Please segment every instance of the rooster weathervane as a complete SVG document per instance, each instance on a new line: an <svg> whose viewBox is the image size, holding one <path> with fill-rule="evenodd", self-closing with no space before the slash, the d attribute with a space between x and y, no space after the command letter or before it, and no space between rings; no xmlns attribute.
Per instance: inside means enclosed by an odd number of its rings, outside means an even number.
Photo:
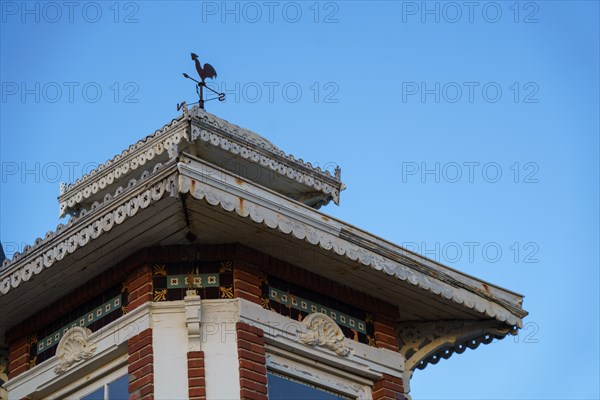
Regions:
<svg viewBox="0 0 600 400"><path fill-rule="evenodd" d="M220 93L211 88L206 85L205 80L208 78L213 79L217 77L216 71L212 65L206 62L203 67L195 53L191 53L191 58L195 63L195 67L201 81L199 81L191 77L187 73L183 73L184 77L193 81L196 83L196 91L199 96L199 100L198 103L200 108L204 110L204 102L217 99L221 102L225 100L225 93ZM204 100L204 88L212 92L217 95L217 97ZM179 111L179 104L178 109Z"/></svg>

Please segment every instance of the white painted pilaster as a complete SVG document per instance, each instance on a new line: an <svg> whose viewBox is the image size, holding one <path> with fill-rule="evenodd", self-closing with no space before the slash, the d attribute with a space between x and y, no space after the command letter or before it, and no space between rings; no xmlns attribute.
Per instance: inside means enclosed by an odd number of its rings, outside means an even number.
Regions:
<svg viewBox="0 0 600 400"><path fill-rule="evenodd" d="M240 384L237 342L236 324L239 320L238 300L202 300L202 346L204 353L205 363L206 399L240 399Z"/></svg>
<svg viewBox="0 0 600 400"><path fill-rule="evenodd" d="M185 316L183 302L165 302L163 303L153 303L152 312L152 324L154 364L154 398L158 400L186 399L188 395L187 349L188 333Z"/></svg>

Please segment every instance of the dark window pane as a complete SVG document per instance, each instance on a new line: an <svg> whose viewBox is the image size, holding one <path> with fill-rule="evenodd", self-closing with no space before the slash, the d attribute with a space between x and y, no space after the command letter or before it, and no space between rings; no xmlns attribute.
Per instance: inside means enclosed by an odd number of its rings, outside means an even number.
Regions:
<svg viewBox="0 0 600 400"><path fill-rule="evenodd" d="M128 386L129 380L127 375L125 375L112 382L108 384L108 400L129 400Z"/></svg>
<svg viewBox="0 0 600 400"><path fill-rule="evenodd" d="M104 400L104 387L102 387L92 393L82 398L81 400Z"/></svg>
<svg viewBox="0 0 600 400"><path fill-rule="evenodd" d="M346 398L318 389L307 384L302 383L269 373L268 376L268 394L269 400L342 400Z"/></svg>

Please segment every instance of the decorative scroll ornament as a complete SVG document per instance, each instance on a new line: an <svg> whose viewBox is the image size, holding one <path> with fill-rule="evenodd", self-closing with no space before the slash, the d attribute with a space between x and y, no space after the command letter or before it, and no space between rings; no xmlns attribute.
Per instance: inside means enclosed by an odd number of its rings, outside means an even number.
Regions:
<svg viewBox="0 0 600 400"><path fill-rule="evenodd" d="M300 335L299 340L306 345L315 346L320 346L325 347L333 351L340 356L348 356L352 350L345 344L345 337L342 331L335 321L325 314L321 313L312 313L306 317L303 321L307 329L307 332Z"/></svg>
<svg viewBox="0 0 600 400"><path fill-rule="evenodd" d="M455 353L462 353L467 348L476 349L481 343L488 344L495 339L499 340L510 334L516 334L517 328L506 325L493 320L487 321L444 321L403 323L399 325L400 353L406 358L405 371L412 371L416 368L423 369L429 364L436 364L442 358L446 359Z"/></svg>
<svg viewBox="0 0 600 400"><path fill-rule="evenodd" d="M65 372L74 364L78 362L90 359L94 354L96 350L96 344L90 343L88 339L92 332L88 328L76 327L72 327L60 341L56 352L59 362L58 366L54 370L56 374L61 374Z"/></svg>

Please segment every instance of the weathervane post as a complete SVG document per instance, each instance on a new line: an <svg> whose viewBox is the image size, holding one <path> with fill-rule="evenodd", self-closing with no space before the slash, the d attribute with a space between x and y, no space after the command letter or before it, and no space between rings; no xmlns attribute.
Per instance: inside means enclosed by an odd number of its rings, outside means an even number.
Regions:
<svg viewBox="0 0 600 400"><path fill-rule="evenodd" d="M193 81L196 83L196 91L199 96L198 106L202 109L204 109L204 88L205 88L216 94L218 97L205 100L208 101L217 99L221 102L225 100L225 93L220 93L207 86L205 82L205 78L209 78L213 79L217 77L217 74L213 66L206 62L203 67L199 60L197 55L195 53L191 53L191 58L195 63L195 67L201 81L199 81L191 77L187 73L183 73L184 77Z"/></svg>
<svg viewBox="0 0 600 400"><path fill-rule="evenodd" d="M203 81L202 83L198 85L199 87L199 107L202 109L204 109L204 103L203 92L203 88L205 84Z"/></svg>

